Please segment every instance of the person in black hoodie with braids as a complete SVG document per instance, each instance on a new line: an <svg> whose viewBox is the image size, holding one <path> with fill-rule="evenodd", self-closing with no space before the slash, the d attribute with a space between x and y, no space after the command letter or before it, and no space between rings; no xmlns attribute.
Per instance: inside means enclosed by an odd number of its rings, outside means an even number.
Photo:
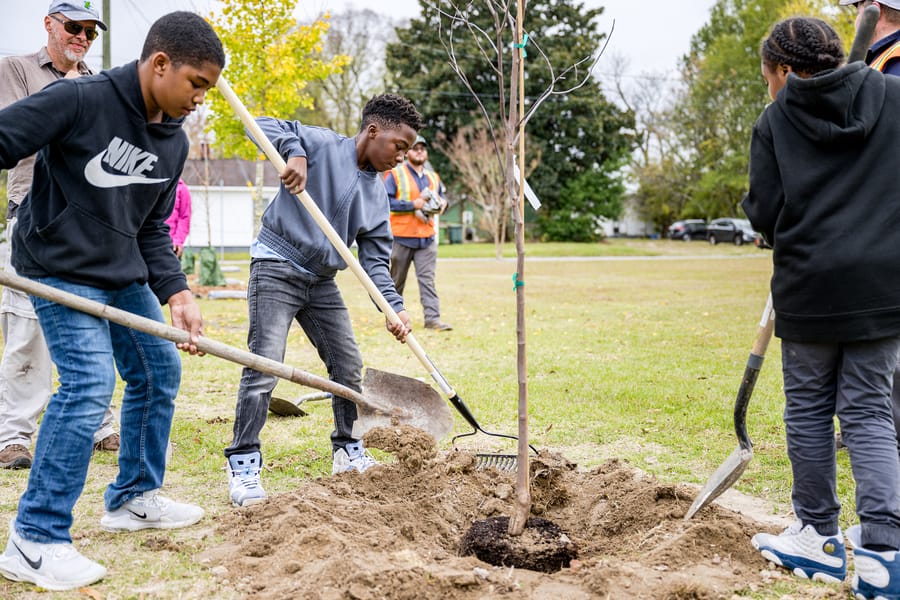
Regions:
<svg viewBox="0 0 900 600"><path fill-rule="evenodd" d="M773 247L774 269L771 286L776 317L775 334L782 342L787 450L793 469L792 505L798 521L779 535L757 533L752 542L766 558L802 577L833 582L845 579L847 558L838 520L840 507L836 492L834 414L839 420L857 486L856 509L861 523L846 530L853 547L856 570L852 588L858 598L900 598L900 486L900 467L891 410L892 375L900 353L900 192L894 175L900 171L900 155L895 151L900 132L900 78L887 77L858 61L845 66L841 39L827 23L813 18L792 18L776 23L761 45L762 73L773 101L764 111L752 130L749 192L741 204L752 224Z"/></svg>

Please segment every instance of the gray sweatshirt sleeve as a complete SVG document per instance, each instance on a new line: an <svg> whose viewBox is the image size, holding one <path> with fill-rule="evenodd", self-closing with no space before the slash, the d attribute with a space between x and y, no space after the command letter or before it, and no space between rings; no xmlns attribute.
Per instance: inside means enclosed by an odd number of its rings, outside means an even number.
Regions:
<svg viewBox="0 0 900 600"><path fill-rule="evenodd" d="M269 117L261 117L255 120L266 136L267 136L281 156L286 160L293 157L304 157L308 155L300 142L299 128L301 125L295 121L285 121L276 119ZM258 142L247 132L248 137L258 146Z"/></svg>

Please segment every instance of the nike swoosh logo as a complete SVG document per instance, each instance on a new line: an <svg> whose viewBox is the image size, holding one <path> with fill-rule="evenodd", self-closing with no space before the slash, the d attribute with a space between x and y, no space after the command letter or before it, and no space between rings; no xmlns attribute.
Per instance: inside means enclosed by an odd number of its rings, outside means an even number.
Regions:
<svg viewBox="0 0 900 600"><path fill-rule="evenodd" d="M14 546L32 569L37 570L41 568L42 562L42 556L36 561L34 561L27 556L18 546L13 540Z"/></svg>
<svg viewBox="0 0 900 600"><path fill-rule="evenodd" d="M103 169L101 164L104 156L108 150L104 149L87 163L84 170L84 174L87 181L96 187L105 188L123 187L132 184L152 184L164 182L169 178L148 178L129 175L125 175L109 173Z"/></svg>
<svg viewBox="0 0 900 600"><path fill-rule="evenodd" d="M148 518L146 512L142 513L138 513L129 509L127 509L131 514L140 519L144 519Z"/></svg>

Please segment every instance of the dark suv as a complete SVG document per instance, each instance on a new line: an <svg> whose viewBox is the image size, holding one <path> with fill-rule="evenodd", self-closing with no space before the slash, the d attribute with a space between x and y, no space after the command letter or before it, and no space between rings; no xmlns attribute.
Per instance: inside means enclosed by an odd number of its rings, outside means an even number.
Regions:
<svg viewBox="0 0 900 600"><path fill-rule="evenodd" d="M747 219L725 218L720 218L712 221L707 228L707 238L710 243L714 245L720 242L728 242L737 245L741 245L745 243L754 243L758 235L752 228L751 224Z"/></svg>
<svg viewBox="0 0 900 600"><path fill-rule="evenodd" d="M688 219L674 222L668 229L668 237L674 240L678 239L688 241L699 239L706 239L707 233L707 226L705 221L697 219Z"/></svg>

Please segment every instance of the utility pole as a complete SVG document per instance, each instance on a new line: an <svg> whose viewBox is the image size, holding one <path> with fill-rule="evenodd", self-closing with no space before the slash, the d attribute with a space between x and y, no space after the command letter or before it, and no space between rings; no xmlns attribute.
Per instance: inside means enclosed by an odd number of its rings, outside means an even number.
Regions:
<svg viewBox="0 0 900 600"><path fill-rule="evenodd" d="M110 30L108 29L103 35L103 42L102 47L103 51L102 64L102 70L108 70L111 66L111 49ZM111 0L103 0L103 20L109 29L110 25Z"/></svg>

